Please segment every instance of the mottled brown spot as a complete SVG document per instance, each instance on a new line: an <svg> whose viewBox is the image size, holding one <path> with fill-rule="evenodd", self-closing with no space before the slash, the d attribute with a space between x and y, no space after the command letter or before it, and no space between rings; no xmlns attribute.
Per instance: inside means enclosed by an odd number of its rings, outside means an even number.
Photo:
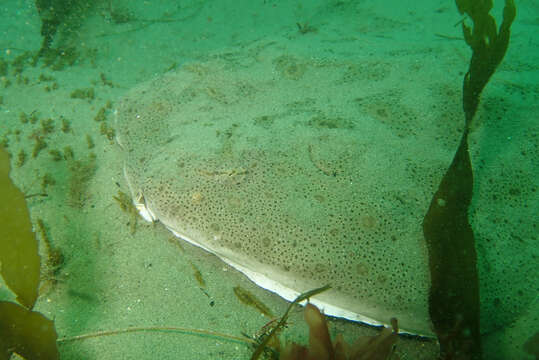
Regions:
<svg viewBox="0 0 539 360"><path fill-rule="evenodd" d="M191 197L191 199L193 204L197 204L201 203L204 197L203 197L202 193L198 192L194 192Z"/></svg>
<svg viewBox="0 0 539 360"><path fill-rule="evenodd" d="M262 245L266 248L268 248L269 247L271 243L271 239L270 238L266 236L261 239L262 241Z"/></svg>
<svg viewBox="0 0 539 360"><path fill-rule="evenodd" d="M359 220L362 227L366 228L367 229L374 229L377 225L377 220L373 216L367 215L361 215Z"/></svg>
<svg viewBox="0 0 539 360"><path fill-rule="evenodd" d="M366 265L362 263L358 263L356 266L356 270L358 275L363 276L369 275L368 274L368 269Z"/></svg>

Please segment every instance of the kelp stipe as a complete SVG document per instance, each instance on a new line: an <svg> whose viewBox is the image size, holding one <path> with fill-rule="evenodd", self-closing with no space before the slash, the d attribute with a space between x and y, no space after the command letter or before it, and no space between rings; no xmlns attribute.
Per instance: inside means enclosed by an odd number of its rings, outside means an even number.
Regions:
<svg viewBox="0 0 539 360"><path fill-rule="evenodd" d="M463 108L465 115L465 127L458 148L451 164L432 199L423 223L423 230L429 253L429 266L431 277L431 286L429 296L429 312L440 343L441 358L478 359L482 357L480 333L479 313L480 309L479 284L474 234L468 219L468 210L473 194L473 173L468 148L468 133L479 103L481 92L503 58L508 47L510 35L510 27L516 15L516 10L513 0L506 0L503 15L503 20L498 33L494 19L489 13L493 5L492 0L455 0L459 13L468 15L474 23L472 29L463 21L462 27L465 40L472 50L472 57L463 84Z"/></svg>

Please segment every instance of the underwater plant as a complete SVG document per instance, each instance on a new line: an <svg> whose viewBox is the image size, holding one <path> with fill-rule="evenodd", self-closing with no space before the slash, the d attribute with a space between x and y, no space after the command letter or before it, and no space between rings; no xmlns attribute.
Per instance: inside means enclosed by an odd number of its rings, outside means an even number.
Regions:
<svg viewBox="0 0 539 360"><path fill-rule="evenodd" d="M398 339L398 326L396 318L391 320L392 328L384 328L377 336L364 336L359 338L351 345L346 343L340 333L332 343L329 333L327 323L324 316L317 307L311 304L307 304L304 311L304 318L309 327L309 346L307 347L294 343L286 345L279 358L281 360L388 360L393 359L398 360L399 358L394 352L396 343Z"/></svg>
<svg viewBox="0 0 539 360"><path fill-rule="evenodd" d="M489 13L493 6L493 0L455 0L459 12L468 16L473 21L473 28L462 22L462 28L465 40L472 50L470 65L463 82L463 108L465 116L465 127L457 150L451 163L431 201L428 211L423 220L423 230L429 254L429 266L431 277L431 286L429 296L429 311L440 345L441 359L482 359L479 318L480 308L479 283L474 234L468 218L468 210L473 194L473 174L468 145L468 136L473 119L478 107L481 93L503 58L508 47L510 35L510 27L516 15L514 0L505 0L502 23L498 32L495 20Z"/></svg>
<svg viewBox="0 0 539 360"><path fill-rule="evenodd" d="M7 301L0 301L0 360L8 360L14 352L28 359L37 360L42 359L53 360L59 358L56 340L57 336L53 322L38 312L32 310L37 298L40 278L40 258L38 252L38 243L33 231L24 195L11 181L9 177L10 165L9 155L4 149L0 147L0 194L3 200L0 206L0 272L6 284L12 291L16 297L17 302Z"/></svg>
<svg viewBox="0 0 539 360"><path fill-rule="evenodd" d="M399 360L398 356L394 354L395 344L398 338L398 327L396 319L391 319L392 329L384 328L377 336L365 336L358 338L354 344L350 345L345 342L341 334L337 335L334 344L331 340L327 323L325 317L315 305L307 302L304 312L304 318L309 328L309 345L305 346L294 343L287 344L282 351L277 335L285 325L290 311L297 304L330 288L331 286L327 285L299 295L289 306L278 322L267 335L263 335L263 340L259 343L251 357L251 360L257 360L269 348L274 359L287 360Z"/></svg>

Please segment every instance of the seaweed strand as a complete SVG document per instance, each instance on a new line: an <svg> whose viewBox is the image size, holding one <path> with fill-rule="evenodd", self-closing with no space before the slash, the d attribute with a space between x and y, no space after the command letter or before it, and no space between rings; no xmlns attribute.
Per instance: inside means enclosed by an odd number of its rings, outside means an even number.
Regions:
<svg viewBox="0 0 539 360"><path fill-rule="evenodd" d="M139 332L150 332L163 331L178 332L186 334L195 335L210 336L232 340L249 344L257 344L254 340L248 338L235 336L223 333L207 330L191 328L167 326L146 326L142 327L131 327L117 330L99 331L70 337L66 337L58 339L57 342L61 344L69 342L114 335Z"/></svg>

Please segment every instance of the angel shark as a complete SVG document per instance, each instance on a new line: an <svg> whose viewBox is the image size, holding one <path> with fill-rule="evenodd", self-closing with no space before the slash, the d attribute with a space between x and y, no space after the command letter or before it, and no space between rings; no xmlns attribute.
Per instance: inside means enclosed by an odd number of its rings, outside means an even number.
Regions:
<svg viewBox="0 0 539 360"><path fill-rule="evenodd" d="M403 332L433 336L428 310L429 274L427 252L422 230L422 221L434 192L451 158L453 149L439 145L436 126L429 130L414 101L409 103L394 88L389 70L380 78L380 68L360 67L361 71L345 62L322 61L279 54L278 47L259 47L259 52L240 50L241 65L227 56L216 56L207 62L186 64L179 69L135 87L119 102L116 113L116 134L124 159L124 172L136 206L145 219L162 223L177 236L210 251L258 284L290 301L303 292L329 284L332 288L310 300L327 314L373 324L387 324L395 316ZM436 99L425 98L420 109L428 108ZM374 85L370 75L379 76Z"/></svg>

